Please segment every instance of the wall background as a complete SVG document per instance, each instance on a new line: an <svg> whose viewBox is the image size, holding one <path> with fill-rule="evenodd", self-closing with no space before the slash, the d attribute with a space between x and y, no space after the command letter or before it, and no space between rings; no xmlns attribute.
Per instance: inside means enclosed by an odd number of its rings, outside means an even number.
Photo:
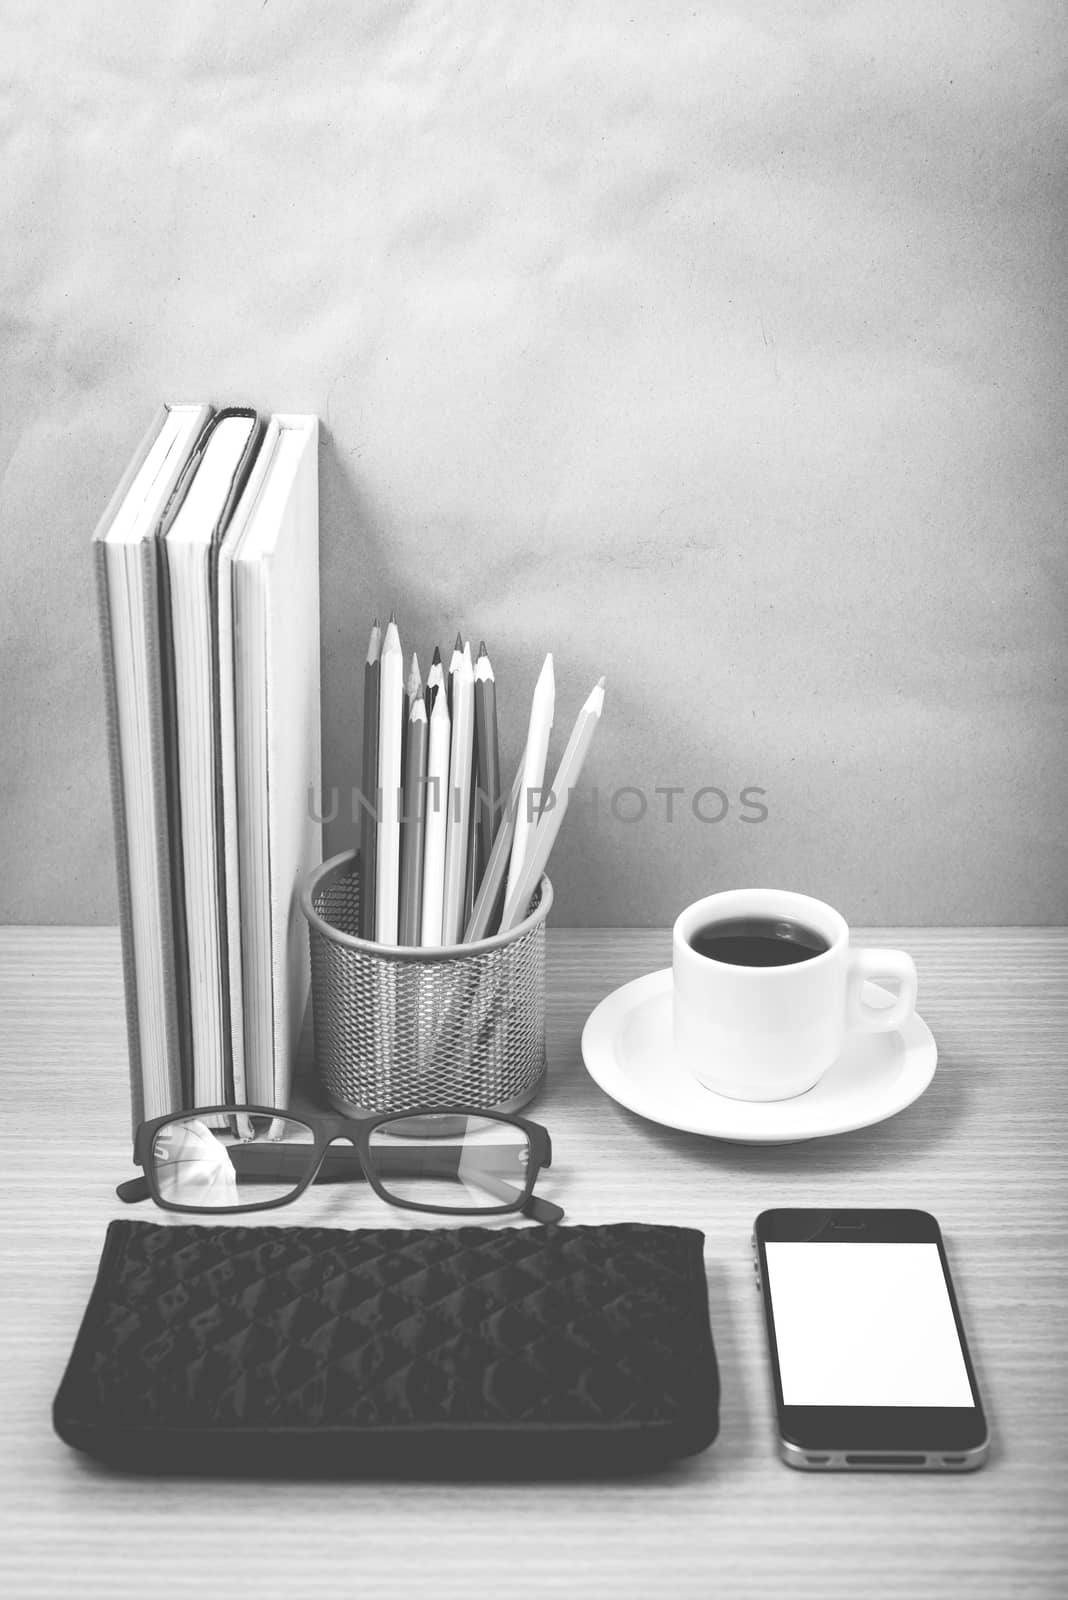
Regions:
<svg viewBox="0 0 1068 1600"><path fill-rule="evenodd" d="M828 896L857 923L1066 921L1065 515L1066 13L1059 2L947 3L546 4L358 4L329 0L39 5L3 0L0 478L0 920L95 922L117 918L88 535L159 399L239 401L322 416L324 782L347 790L357 778L360 666L371 612L396 608L407 644L448 643L457 625L491 642L514 762L541 653L554 648L558 685L556 753L593 678L607 673L609 698L588 774L602 801L570 818L554 869L560 923L663 922L698 892L759 881ZM607 803L626 784L649 796L644 821L613 821ZM690 798L715 784L733 801L723 822L698 822ZM748 784L765 789L766 822L743 823L736 796ZM682 786L671 823L655 785ZM339 820L327 846L345 848L353 829Z"/></svg>

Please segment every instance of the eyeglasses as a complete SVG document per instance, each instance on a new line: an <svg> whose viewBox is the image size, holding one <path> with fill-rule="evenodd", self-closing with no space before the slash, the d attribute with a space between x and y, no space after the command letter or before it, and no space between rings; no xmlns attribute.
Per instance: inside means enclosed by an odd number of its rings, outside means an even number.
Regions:
<svg viewBox="0 0 1068 1600"><path fill-rule="evenodd" d="M119 1185L115 1193L126 1203L151 1197L159 1206L172 1211L226 1213L274 1208L292 1202L312 1183L366 1179L382 1200L410 1210L475 1215L519 1212L545 1224L559 1222L564 1210L532 1193L539 1170L552 1164L549 1133L540 1125L504 1113L433 1107L359 1120L284 1111L260 1106L223 1105L155 1118L139 1125L133 1155L145 1176Z"/></svg>

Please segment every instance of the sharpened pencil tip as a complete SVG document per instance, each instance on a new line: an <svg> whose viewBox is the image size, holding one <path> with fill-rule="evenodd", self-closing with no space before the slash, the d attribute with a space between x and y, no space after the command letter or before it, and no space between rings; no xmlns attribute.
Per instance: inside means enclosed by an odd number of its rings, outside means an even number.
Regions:
<svg viewBox="0 0 1068 1600"><path fill-rule="evenodd" d="M459 629L456 636L455 647L454 645L455 650L462 653L463 647L462 633Z"/></svg>
<svg viewBox="0 0 1068 1600"><path fill-rule="evenodd" d="M396 620L395 611L391 610L389 621L389 625L396 625Z"/></svg>
<svg viewBox="0 0 1068 1600"><path fill-rule="evenodd" d="M488 654L485 642L484 640L480 640L478 655L479 658L483 658Z"/></svg>
<svg viewBox="0 0 1068 1600"><path fill-rule="evenodd" d="M440 649L436 644L435 646L432 659L432 665L441 665L442 659Z"/></svg>
<svg viewBox="0 0 1068 1600"><path fill-rule="evenodd" d="M598 680L596 687L597 687L603 690L605 688L605 684L606 680L603 674Z"/></svg>

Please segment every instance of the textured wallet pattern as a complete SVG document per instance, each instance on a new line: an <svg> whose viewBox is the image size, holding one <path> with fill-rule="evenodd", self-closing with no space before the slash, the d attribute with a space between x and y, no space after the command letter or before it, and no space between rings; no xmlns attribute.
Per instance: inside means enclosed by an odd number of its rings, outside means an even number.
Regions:
<svg viewBox="0 0 1068 1600"><path fill-rule="evenodd" d="M470 1474L634 1471L704 1448L717 1429L718 1378L709 1322L700 1232L632 1223L592 1227L335 1230L315 1227L165 1226L121 1221L110 1225L96 1284L54 1407L55 1428L67 1442L111 1461L148 1470Z"/></svg>

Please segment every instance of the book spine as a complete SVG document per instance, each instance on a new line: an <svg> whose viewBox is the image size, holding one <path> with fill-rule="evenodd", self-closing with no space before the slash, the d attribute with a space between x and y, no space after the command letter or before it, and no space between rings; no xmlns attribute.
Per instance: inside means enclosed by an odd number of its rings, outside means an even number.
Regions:
<svg viewBox="0 0 1068 1600"><path fill-rule="evenodd" d="M157 539L145 544L146 614L157 614L157 627L150 634L148 668L153 687L150 722L151 756L155 802L154 833L158 866L158 894L161 911L160 937L167 1027L167 1076L175 1109L195 1104L191 1003L185 909L183 850L180 812L176 693L167 565Z"/></svg>
<svg viewBox="0 0 1068 1600"><path fill-rule="evenodd" d="M229 765L230 785L237 781L233 773L233 678L231 618L223 626L222 605L230 606L230 589L220 573L220 554L223 539L251 477L265 432L265 424L254 409L232 406L216 413L216 422L232 416L245 416L254 423L213 535L209 575L212 619L211 664L215 775L216 855L215 862L220 912L218 933L221 956L221 998L226 1044L228 1095L236 1104L246 1100L242 999L241 994L239 897L237 913L232 918L228 904L229 885L233 882L235 896L240 897L236 873L231 873L228 852L226 775ZM222 702L225 694L228 703L225 711ZM230 659L223 663L223 649Z"/></svg>
<svg viewBox="0 0 1068 1600"><path fill-rule="evenodd" d="M144 1097L129 869L127 853L127 828L122 773L116 681L112 645L112 631L104 544L98 541L93 544L94 563L103 667L108 757L115 850L130 1079L132 1134L144 1118Z"/></svg>

